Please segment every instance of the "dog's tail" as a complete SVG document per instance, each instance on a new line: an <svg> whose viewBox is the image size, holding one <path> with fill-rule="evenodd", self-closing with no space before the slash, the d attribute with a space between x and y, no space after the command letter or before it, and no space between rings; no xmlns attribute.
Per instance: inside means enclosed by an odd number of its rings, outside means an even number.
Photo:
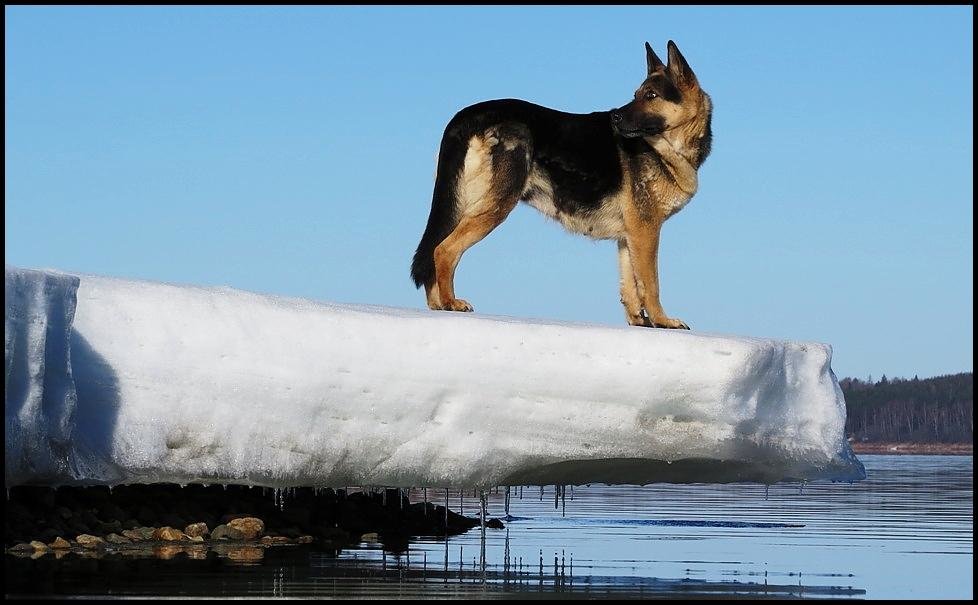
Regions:
<svg viewBox="0 0 978 605"><path fill-rule="evenodd" d="M457 210L457 185L464 163L467 149L462 138L446 129L439 151L436 176L430 213L426 227L414 256L411 268L411 276L418 289L423 285L430 286L435 280L434 249L454 230L458 223Z"/></svg>

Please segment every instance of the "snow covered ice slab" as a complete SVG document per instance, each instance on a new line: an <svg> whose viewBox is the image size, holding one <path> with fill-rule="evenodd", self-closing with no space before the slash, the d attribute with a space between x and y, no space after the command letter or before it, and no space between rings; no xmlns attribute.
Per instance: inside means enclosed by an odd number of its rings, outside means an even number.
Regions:
<svg viewBox="0 0 978 605"><path fill-rule="evenodd" d="M7 482L19 483L26 479L40 481L55 480L69 472L67 465L72 416L75 410L76 398L69 357L69 341L79 278L71 276L12 269L8 265L5 275L5 461Z"/></svg>
<svg viewBox="0 0 978 605"><path fill-rule="evenodd" d="M227 288L204 288L6 268L6 347L6 484L113 484L147 482L255 484L265 486L431 486L472 487L517 484L858 480L866 475L844 439L845 404L830 364L831 350L827 345L662 330L518 320L476 315L332 304L255 294Z"/></svg>

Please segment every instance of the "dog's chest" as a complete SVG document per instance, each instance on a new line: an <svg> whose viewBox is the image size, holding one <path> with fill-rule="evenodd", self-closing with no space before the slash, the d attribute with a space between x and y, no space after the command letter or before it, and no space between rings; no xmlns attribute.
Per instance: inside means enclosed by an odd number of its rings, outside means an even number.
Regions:
<svg viewBox="0 0 978 605"><path fill-rule="evenodd" d="M685 192L676 186L675 182L668 174L667 170L660 160L656 158L643 158L633 164L634 176L632 184L634 202L637 206L655 210L655 213L667 218L675 214L684 208L692 198L693 194Z"/></svg>

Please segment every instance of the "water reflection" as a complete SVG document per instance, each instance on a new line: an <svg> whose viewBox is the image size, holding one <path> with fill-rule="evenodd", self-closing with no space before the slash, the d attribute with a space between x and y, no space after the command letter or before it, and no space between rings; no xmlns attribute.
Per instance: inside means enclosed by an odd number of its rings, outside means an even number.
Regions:
<svg viewBox="0 0 978 605"><path fill-rule="evenodd" d="M864 456L869 479L855 484L814 483L805 485L677 485L515 489L488 494L489 515L508 518L505 530L477 529L448 539L429 537L381 544L384 536L366 536L369 541L340 552L322 550L310 545L268 547L228 544L165 546L131 558L115 552L98 559L96 553L45 556L37 559L5 557L8 596L17 594L383 597L546 597L559 593L564 598L688 596L739 597L887 598L920 595L936 598L970 598L973 593L973 464L972 457ZM453 508L472 514L480 508L478 493L450 493ZM412 500L431 496L418 489Z"/></svg>

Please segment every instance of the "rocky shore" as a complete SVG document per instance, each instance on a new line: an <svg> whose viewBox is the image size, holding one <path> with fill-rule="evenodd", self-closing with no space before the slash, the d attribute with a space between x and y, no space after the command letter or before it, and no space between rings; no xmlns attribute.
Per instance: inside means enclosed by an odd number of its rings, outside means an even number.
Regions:
<svg viewBox="0 0 978 605"><path fill-rule="evenodd" d="M911 442L891 443L867 442L851 442L853 450L856 454L906 454L929 455L973 455L973 443L915 443Z"/></svg>
<svg viewBox="0 0 978 605"><path fill-rule="evenodd" d="M191 558L205 558L209 550L238 561L260 560L266 547L309 544L337 550L364 541L380 542L391 551L406 548L409 538L416 535L455 535L480 525L479 518L465 517L432 502L411 502L404 490L353 491L326 489L300 488L279 491L252 487L155 484L106 487L63 487L58 489L20 486L7 491L4 546L8 554L37 558L49 555L58 558L70 553L88 557L114 553L170 558L182 553ZM490 519L486 527L502 528L500 520Z"/></svg>

